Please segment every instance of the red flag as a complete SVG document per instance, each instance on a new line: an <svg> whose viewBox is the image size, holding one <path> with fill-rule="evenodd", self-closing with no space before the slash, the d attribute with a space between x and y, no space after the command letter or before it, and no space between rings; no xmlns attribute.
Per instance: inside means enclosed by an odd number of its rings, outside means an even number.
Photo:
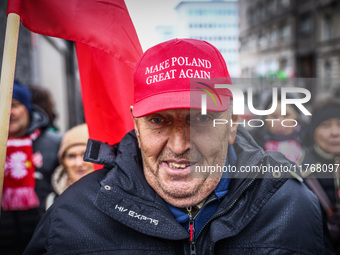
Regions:
<svg viewBox="0 0 340 255"><path fill-rule="evenodd" d="M33 32L54 37L75 41L76 45L84 109L86 121L89 127L90 138L113 144L120 141L124 134L133 128L133 123L130 116L129 107L133 102L133 70L137 61L142 54L142 50L134 27L125 4L123 0L58 0L54 1L48 0L8 0L8 13L17 13L21 18L23 25Z"/></svg>
<svg viewBox="0 0 340 255"><path fill-rule="evenodd" d="M83 102L86 121L89 127L90 138L112 144L119 142L124 135L133 128L133 122L128 108L133 104L133 69L126 66L116 59L102 51L93 48L81 43L77 43L77 52L80 77L81 77L82 93Z"/></svg>

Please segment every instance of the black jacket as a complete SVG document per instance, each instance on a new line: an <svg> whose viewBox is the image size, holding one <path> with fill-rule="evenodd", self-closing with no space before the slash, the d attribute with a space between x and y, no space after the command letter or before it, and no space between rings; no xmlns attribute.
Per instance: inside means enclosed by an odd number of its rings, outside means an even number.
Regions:
<svg viewBox="0 0 340 255"><path fill-rule="evenodd" d="M50 130L49 121L47 114L40 108L33 104L33 109L31 115L31 120L30 125L25 135L27 135L31 133L37 129L41 129L41 133L39 137L33 142L33 152L42 154L42 162L41 166L35 166L35 182L36 180L35 189L37 194L41 205L41 208L44 212L44 204L46 197L53 189L51 183L51 178L55 168L59 165L58 153L62 137L60 133Z"/></svg>
<svg viewBox="0 0 340 255"><path fill-rule="evenodd" d="M314 166L319 164L322 169L327 169L332 165L339 164L340 160L340 156L336 157L327 153L323 151L318 147L314 146L311 146L306 149L306 154L301 165L302 169L306 170L306 177L318 178L320 184L326 193L332 204L332 205L336 205L336 199L335 195L336 193L334 183L334 175L333 177L334 172L311 172L307 170ZM334 166L334 170L335 168L337 166Z"/></svg>
<svg viewBox="0 0 340 255"><path fill-rule="evenodd" d="M45 215L24 254L165 254L189 254L189 233L177 221L162 198L149 186L143 174L141 158L134 132L130 132L123 139L117 148L93 142L85 153L95 161L105 163L106 167L85 177L68 188L55 202ZM197 237L196 254L331 254L323 229L323 222L317 198L313 194L304 184L293 179L279 178L252 178L236 178L231 180L228 193L221 203L215 214ZM267 164L276 165L289 163L279 154L277 159L259 148L245 130L241 129L238 133L235 146L238 157L238 167L245 165Z"/></svg>
<svg viewBox="0 0 340 255"><path fill-rule="evenodd" d="M340 207L336 205L336 188L335 184L336 176L336 168L339 167L340 160L340 156L335 156L324 152L321 148L316 145L307 148L305 157L300 167L305 171L303 175L307 178L305 182L311 185L311 191L315 186L315 182L319 183L321 188L325 193L326 197L329 199L330 207L332 208L333 212L332 216L329 216L329 208L323 207L325 215L327 215L327 221L329 224L330 234L333 245L336 251L336 254L340 254ZM320 202L326 198L320 197ZM314 168L317 171L310 171ZM318 171L318 167L323 171ZM314 190L316 194L320 193Z"/></svg>

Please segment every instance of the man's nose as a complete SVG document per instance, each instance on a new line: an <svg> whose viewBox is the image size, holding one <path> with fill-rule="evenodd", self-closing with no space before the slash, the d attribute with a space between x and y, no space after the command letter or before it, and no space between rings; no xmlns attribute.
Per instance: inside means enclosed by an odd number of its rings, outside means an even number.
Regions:
<svg viewBox="0 0 340 255"><path fill-rule="evenodd" d="M168 145L172 152L176 154L176 155L180 155L184 153L188 150L190 149L190 127L188 126L184 126L180 125L182 126L177 126L172 129L168 142Z"/></svg>

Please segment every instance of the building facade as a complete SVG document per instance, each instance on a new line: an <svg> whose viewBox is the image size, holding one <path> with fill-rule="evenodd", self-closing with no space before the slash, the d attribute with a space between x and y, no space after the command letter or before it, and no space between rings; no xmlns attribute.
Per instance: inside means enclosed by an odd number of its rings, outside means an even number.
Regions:
<svg viewBox="0 0 340 255"><path fill-rule="evenodd" d="M217 47L226 61L231 77L238 77L240 72L239 65L239 55L238 26L238 1L218 1L181 1L175 8L178 15L178 20L177 29L178 37L182 37L198 39L207 41Z"/></svg>
<svg viewBox="0 0 340 255"><path fill-rule="evenodd" d="M286 75L291 76L295 76L295 63L294 50L295 44L294 39L294 35L296 27L294 16L294 9L289 0L257 0L253 1L239 0L240 18L240 56L241 76L247 78L263 76L272 76L280 71Z"/></svg>
<svg viewBox="0 0 340 255"><path fill-rule="evenodd" d="M240 28L240 55L241 77L252 78L256 77L275 78L318 78L318 81L311 82L303 85L315 95L327 94L332 95L340 93L338 80L340 73L340 1L336 0L257 0L251 1L239 0Z"/></svg>

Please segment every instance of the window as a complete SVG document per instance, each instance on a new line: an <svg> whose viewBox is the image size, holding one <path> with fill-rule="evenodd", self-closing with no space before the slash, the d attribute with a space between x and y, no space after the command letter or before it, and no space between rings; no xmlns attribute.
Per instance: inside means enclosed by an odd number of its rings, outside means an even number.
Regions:
<svg viewBox="0 0 340 255"><path fill-rule="evenodd" d="M290 0L281 0L281 5L284 7L289 7L290 3Z"/></svg>
<svg viewBox="0 0 340 255"><path fill-rule="evenodd" d="M267 41L265 35L262 33L260 33L258 39L259 47L262 48L266 47L267 43Z"/></svg>
<svg viewBox="0 0 340 255"><path fill-rule="evenodd" d="M324 31L323 36L324 34L323 38L324 40L328 40L332 38L332 19L331 15L328 15L328 14L324 16L323 20L324 26L323 24Z"/></svg>
<svg viewBox="0 0 340 255"><path fill-rule="evenodd" d="M287 58L283 57L280 59L280 65L279 69L283 71L285 71L287 69L288 65L288 63Z"/></svg>
<svg viewBox="0 0 340 255"><path fill-rule="evenodd" d="M290 30L290 26L288 25L283 25L282 27L281 25L280 34L281 39L285 40L289 38L290 38L291 34L290 36L291 31Z"/></svg>
<svg viewBox="0 0 340 255"><path fill-rule="evenodd" d="M263 5L261 5L263 4L259 5L258 10L258 18L259 20L257 21L262 21L265 17L265 9Z"/></svg>
<svg viewBox="0 0 340 255"><path fill-rule="evenodd" d="M270 41L273 43L275 43L277 39L277 31L274 27L272 30L271 28L270 35Z"/></svg>
<svg viewBox="0 0 340 255"><path fill-rule="evenodd" d="M269 0L268 3L268 13L270 14L274 14L276 11L276 0Z"/></svg>
<svg viewBox="0 0 340 255"><path fill-rule="evenodd" d="M312 24L312 19L310 14L309 14L302 16L300 20L300 24L299 29L300 29L300 33L304 35L309 35L311 34L313 29Z"/></svg>
<svg viewBox="0 0 340 255"><path fill-rule="evenodd" d="M324 65L324 74L325 78L329 78L328 79L332 77L332 70L331 70L332 68L331 63L327 60Z"/></svg>
<svg viewBox="0 0 340 255"><path fill-rule="evenodd" d="M255 20L255 12L253 8L249 8L247 13L248 21L249 25L252 26Z"/></svg>

